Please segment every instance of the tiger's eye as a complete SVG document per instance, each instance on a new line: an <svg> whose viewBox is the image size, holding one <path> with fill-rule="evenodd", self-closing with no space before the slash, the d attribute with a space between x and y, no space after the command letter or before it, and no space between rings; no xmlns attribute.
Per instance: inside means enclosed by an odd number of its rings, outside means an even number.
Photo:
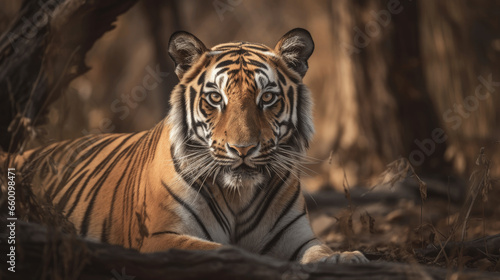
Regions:
<svg viewBox="0 0 500 280"><path fill-rule="evenodd" d="M262 97L262 101L265 103L268 103L272 101L274 96L274 94L269 92L265 93L264 93Z"/></svg>
<svg viewBox="0 0 500 280"><path fill-rule="evenodd" d="M210 100L214 103L218 103L221 102L222 98L222 96L218 93L211 93L209 96Z"/></svg>

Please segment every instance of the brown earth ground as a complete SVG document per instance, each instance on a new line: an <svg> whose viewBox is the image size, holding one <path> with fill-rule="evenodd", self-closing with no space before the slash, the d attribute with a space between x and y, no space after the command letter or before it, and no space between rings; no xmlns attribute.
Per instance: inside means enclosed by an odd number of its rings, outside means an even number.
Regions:
<svg viewBox="0 0 500 280"><path fill-rule="evenodd" d="M497 216L500 212L500 189L495 186L496 181L489 178L489 163L483 156L478 161L477 168L467 182L452 178L419 178L407 164L406 160L399 160L390 165L372 188L360 187L351 187L344 180L344 192L336 191L326 185L324 190L306 194L313 230L334 249L347 250L362 250L371 261L378 260L409 263L417 263L444 268L465 269L472 268L490 271L500 271L500 234L500 220ZM490 236L487 240L481 239Z"/></svg>

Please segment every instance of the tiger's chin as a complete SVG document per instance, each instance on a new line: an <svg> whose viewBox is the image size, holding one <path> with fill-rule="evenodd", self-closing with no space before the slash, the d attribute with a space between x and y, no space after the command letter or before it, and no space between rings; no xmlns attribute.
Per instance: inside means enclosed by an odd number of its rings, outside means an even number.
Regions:
<svg viewBox="0 0 500 280"><path fill-rule="evenodd" d="M235 170L230 170L222 173L221 176L222 184L225 188L238 190L239 189L251 189L258 186L264 182L265 178L264 174L261 173L255 170L250 171L237 169Z"/></svg>

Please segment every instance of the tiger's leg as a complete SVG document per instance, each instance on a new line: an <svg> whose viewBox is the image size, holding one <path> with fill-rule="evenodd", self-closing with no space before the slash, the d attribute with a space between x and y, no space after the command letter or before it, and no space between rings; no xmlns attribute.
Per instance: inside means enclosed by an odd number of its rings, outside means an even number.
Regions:
<svg viewBox="0 0 500 280"><path fill-rule="evenodd" d="M176 249L197 250L210 250L220 248L222 244L217 243L200 239L192 236L179 234L172 232L167 232L155 235L145 238L140 249L140 251L145 253L150 252L154 252L163 251L174 248Z"/></svg>
<svg viewBox="0 0 500 280"><path fill-rule="evenodd" d="M292 219L289 223L283 226L278 232L271 236L264 248L263 253L268 254L287 259L291 261L299 261L304 264L314 262L343 263L365 263L369 261L360 251L348 252L335 252L315 237L306 214L303 213L298 215L296 219Z"/></svg>

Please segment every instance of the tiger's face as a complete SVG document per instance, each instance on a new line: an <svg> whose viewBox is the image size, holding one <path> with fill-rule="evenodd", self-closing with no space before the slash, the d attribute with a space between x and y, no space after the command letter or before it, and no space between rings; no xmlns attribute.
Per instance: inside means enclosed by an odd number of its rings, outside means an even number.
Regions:
<svg viewBox="0 0 500 280"><path fill-rule="evenodd" d="M175 33L170 40L169 53L176 63L176 73L179 77L180 82L173 94L171 102L172 110L170 121L174 127L173 142L183 142L174 150L174 156L185 159L186 167L192 179L211 179L231 188L253 187L263 183L272 174L283 175L297 164L305 150L313 132L310 109L311 103L310 93L302 83L302 79L307 69L307 61L313 50L314 46L309 33L302 29L295 29L286 34L278 43L274 50L263 45L243 42L222 44L208 49L194 36L186 32ZM197 170L190 170L189 165L197 166Z"/></svg>

